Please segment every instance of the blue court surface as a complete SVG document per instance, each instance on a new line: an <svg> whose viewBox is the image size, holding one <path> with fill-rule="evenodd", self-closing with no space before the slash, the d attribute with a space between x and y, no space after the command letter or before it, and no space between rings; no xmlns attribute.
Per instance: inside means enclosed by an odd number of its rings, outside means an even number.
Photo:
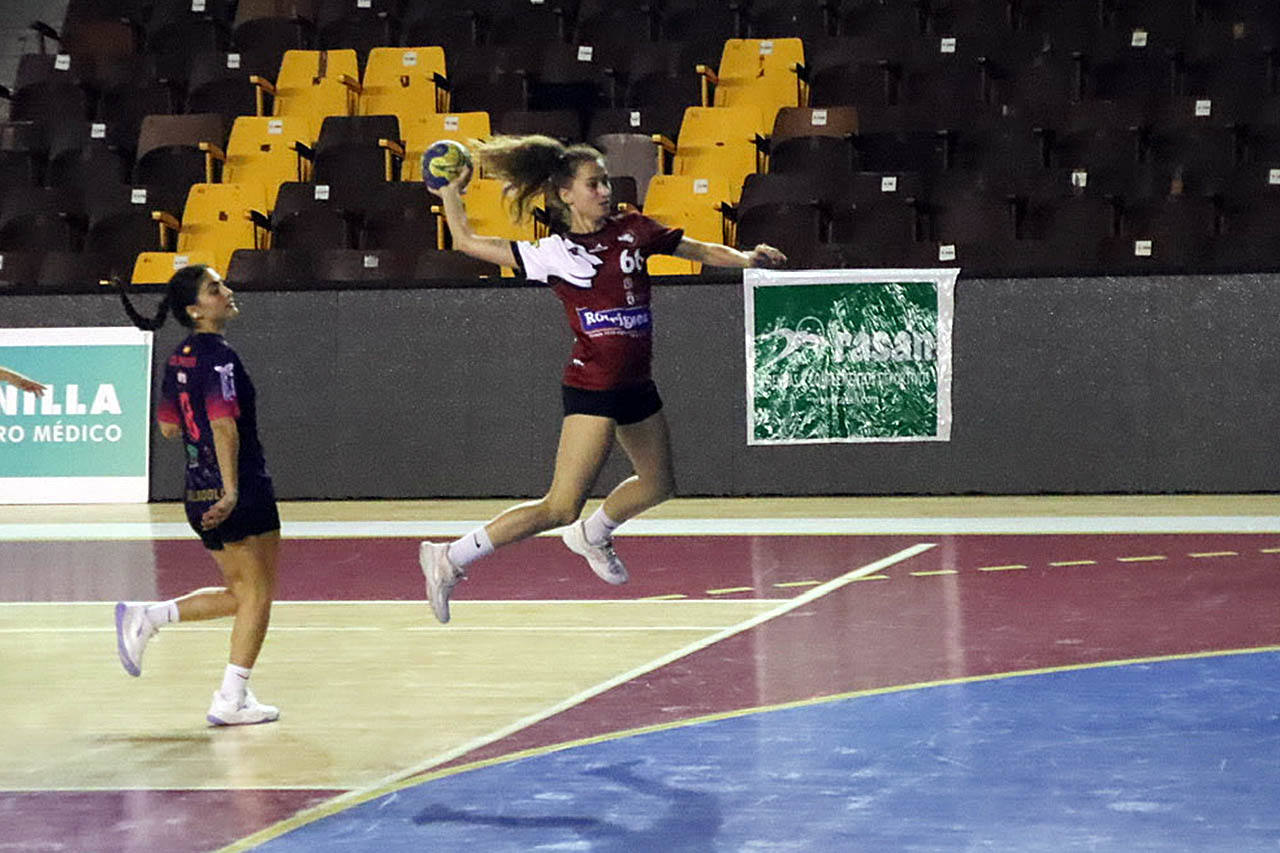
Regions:
<svg viewBox="0 0 1280 853"><path fill-rule="evenodd" d="M1100 666L903 689L754 712L573 746L418 782L305 825L256 849L275 852L331 850L612 851L1272 851L1280 850L1280 652L1269 650Z"/></svg>

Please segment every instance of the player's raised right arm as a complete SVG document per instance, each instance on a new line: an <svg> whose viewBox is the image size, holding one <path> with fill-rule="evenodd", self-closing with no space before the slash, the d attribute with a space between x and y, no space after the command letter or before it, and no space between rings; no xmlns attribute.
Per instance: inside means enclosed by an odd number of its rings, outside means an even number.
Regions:
<svg viewBox="0 0 1280 853"><path fill-rule="evenodd" d="M438 191L451 234L454 248L480 260L512 269L517 265L511 247L510 241L503 238L478 235L471 228L461 195L471 175L471 169L467 168L456 178Z"/></svg>

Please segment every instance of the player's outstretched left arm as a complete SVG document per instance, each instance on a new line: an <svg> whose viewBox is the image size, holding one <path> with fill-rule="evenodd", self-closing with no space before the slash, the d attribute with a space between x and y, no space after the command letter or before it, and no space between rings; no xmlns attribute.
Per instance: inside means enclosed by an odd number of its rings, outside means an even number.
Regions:
<svg viewBox="0 0 1280 853"><path fill-rule="evenodd" d="M779 250L766 244L759 244L750 252L744 252L721 244L704 242L684 236L674 251L675 256L710 266L740 268L773 268L785 266L787 259L786 255Z"/></svg>
<svg viewBox="0 0 1280 853"><path fill-rule="evenodd" d="M14 385L24 391L33 393L37 396L42 396L45 390L45 386L17 372L0 366L0 382L7 382Z"/></svg>

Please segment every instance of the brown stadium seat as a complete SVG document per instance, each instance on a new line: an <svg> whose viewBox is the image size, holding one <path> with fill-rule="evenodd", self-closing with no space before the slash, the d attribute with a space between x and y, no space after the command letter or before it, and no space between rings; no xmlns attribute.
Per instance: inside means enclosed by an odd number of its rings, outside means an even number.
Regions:
<svg viewBox="0 0 1280 853"><path fill-rule="evenodd" d="M217 114L192 114L188 115L153 115L144 118L141 125L133 171L133 182L139 184L163 184L178 187L187 187L193 184L213 180L206 170L205 156L200 149L200 143L212 143L220 147L225 144L227 131L223 117Z"/></svg>

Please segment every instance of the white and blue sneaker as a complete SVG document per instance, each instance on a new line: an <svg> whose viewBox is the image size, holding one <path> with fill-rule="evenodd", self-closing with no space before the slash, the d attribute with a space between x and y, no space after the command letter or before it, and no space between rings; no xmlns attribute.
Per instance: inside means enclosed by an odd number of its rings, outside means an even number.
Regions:
<svg viewBox="0 0 1280 853"><path fill-rule="evenodd" d="M115 610L115 619L117 639L117 650L121 664L128 674L135 677L140 676L143 656L147 643L158 632L146 615L147 603L137 603L117 602Z"/></svg>
<svg viewBox="0 0 1280 853"><path fill-rule="evenodd" d="M628 582L628 574L624 564L615 552L611 538L600 544L594 544L588 541L585 531L585 521L581 519L564 529L561 535L566 546L575 553L585 558L596 575L610 584L619 585Z"/></svg>
<svg viewBox="0 0 1280 853"><path fill-rule="evenodd" d="M212 702L206 717L207 721L214 726L229 726L252 725L276 721L279 717L279 708L259 702L252 692L246 689L245 698L238 704L224 697L218 689L214 691Z"/></svg>
<svg viewBox="0 0 1280 853"><path fill-rule="evenodd" d="M425 579L427 597L436 619L443 624L450 621L449 599L453 589L467 575L463 569L454 565L448 556L449 545L445 543L436 543L424 541L420 544L419 563Z"/></svg>

